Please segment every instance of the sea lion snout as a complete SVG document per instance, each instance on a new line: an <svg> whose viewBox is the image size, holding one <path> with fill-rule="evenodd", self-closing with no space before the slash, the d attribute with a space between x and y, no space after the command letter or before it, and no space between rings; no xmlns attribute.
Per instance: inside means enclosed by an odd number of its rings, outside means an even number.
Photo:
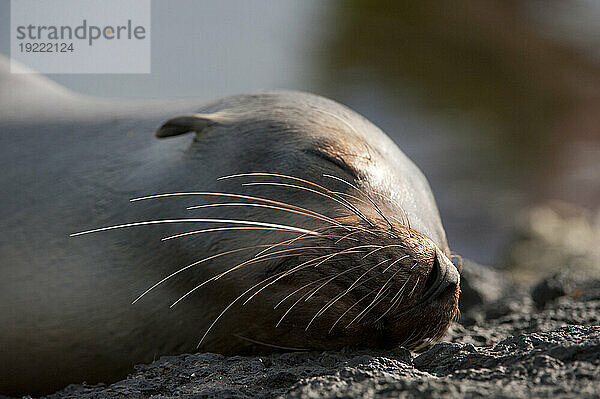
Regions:
<svg viewBox="0 0 600 399"><path fill-rule="evenodd" d="M435 259L433 265L426 282L423 298L424 303L428 303L433 300L434 300L447 290L455 291L460 282L460 276L458 271L454 265L441 251L437 250Z"/></svg>

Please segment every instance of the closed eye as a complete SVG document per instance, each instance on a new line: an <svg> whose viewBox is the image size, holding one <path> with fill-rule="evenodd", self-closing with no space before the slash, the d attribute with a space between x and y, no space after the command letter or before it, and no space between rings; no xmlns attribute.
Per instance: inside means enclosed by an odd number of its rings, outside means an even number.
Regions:
<svg viewBox="0 0 600 399"><path fill-rule="evenodd" d="M334 156L326 152L322 151L318 149L311 149L313 148L304 150L304 152L311 155L316 156L328 162L333 164L344 171L355 179L358 179L358 174L354 168L349 165L342 159Z"/></svg>

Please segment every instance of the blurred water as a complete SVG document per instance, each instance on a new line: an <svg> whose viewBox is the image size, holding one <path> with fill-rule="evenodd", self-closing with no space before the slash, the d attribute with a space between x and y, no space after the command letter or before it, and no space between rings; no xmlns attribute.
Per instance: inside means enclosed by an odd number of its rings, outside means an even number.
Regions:
<svg viewBox="0 0 600 399"><path fill-rule="evenodd" d="M78 92L105 97L158 97L193 96L208 100L221 96L263 88L284 88L310 91L333 98L352 107L383 128L422 169L432 184L453 251L484 263L499 263L518 211L526 205L550 198L559 198L593 208L600 204L600 98L600 73L598 51L600 8L587 1L536 1L506 2L430 1L389 3L387 8L375 7L368 1L319 2L315 0L293 1L255 1L231 0L212 2L189 0L159 1L152 1L152 73L147 75L51 75L52 79ZM0 53L8 50L9 1L0 0Z"/></svg>

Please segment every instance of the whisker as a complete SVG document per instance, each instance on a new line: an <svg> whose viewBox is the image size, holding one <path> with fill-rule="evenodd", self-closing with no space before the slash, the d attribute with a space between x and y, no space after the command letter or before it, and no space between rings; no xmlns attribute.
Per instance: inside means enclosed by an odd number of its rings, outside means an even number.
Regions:
<svg viewBox="0 0 600 399"><path fill-rule="evenodd" d="M383 318L386 314L390 312L400 299L404 289L409 281L411 279L407 279L404 283L400 289L393 298L392 297L391 303L387 310L378 318L373 322L376 322Z"/></svg>
<svg viewBox="0 0 600 399"><path fill-rule="evenodd" d="M264 253L267 253L271 248L266 248L255 255L255 257L256 257ZM323 235L319 237L322 238L336 238L340 236L332 235ZM310 239L313 237L309 237L303 236L305 237L300 236L293 239L294 240L306 239ZM328 248L334 249L333 248L337 249L337 247L325 247ZM326 248L324 247L319 247L322 248ZM293 244L288 244L291 245Z"/></svg>
<svg viewBox="0 0 600 399"><path fill-rule="evenodd" d="M342 314L334 323L331 328L330 328L328 333L330 334L331 332L339 322L348 312L365 299L370 295L374 293L375 291L374 289L366 294L360 299L352 305L345 311Z"/></svg>
<svg viewBox="0 0 600 399"><path fill-rule="evenodd" d="M215 281L224 275L231 272L233 268L224 272L217 276L212 277L211 279L207 280L191 289L178 299L170 305L171 309L184 299L211 281ZM297 256L297 254L287 254L258 260L254 259L244 262L241 264L236 265L235 269L248 264L254 263L265 260L269 260L278 259Z"/></svg>
<svg viewBox="0 0 600 399"><path fill-rule="evenodd" d="M302 234L295 238L290 240L290 242L294 242L294 241L302 239L309 239L313 237L307 237L307 235L306 234ZM338 235L324 234L320 234L319 238L336 238L341 237ZM313 230L320 233L329 230L333 228L331 227L323 227ZM265 252L267 252L272 248L266 248L255 255L256 258L258 256ZM337 241L334 243L337 244ZM360 240L355 240L358 241Z"/></svg>
<svg viewBox="0 0 600 399"><path fill-rule="evenodd" d="M284 319L298 303L300 303L304 297L308 294L308 292L299 297L287 310L278 321L275 326L276 329L281 323Z"/></svg>
<svg viewBox="0 0 600 399"><path fill-rule="evenodd" d="M358 282L361 279L372 270L384 263L390 260L391 259L385 259L385 260L380 262L371 268L369 269L360 276L347 288L344 295L348 293L349 291L353 289L353 288Z"/></svg>
<svg viewBox="0 0 600 399"><path fill-rule="evenodd" d="M417 287L419 282L420 276L418 276L414 286L410 293L409 292L409 297L410 297L414 294L415 290Z"/></svg>
<svg viewBox="0 0 600 399"><path fill-rule="evenodd" d="M319 290L337 278L349 272L357 269L358 268L365 267L361 264L355 266L345 270L339 273L334 276L329 278L330 279L315 289L306 299L306 301L310 300Z"/></svg>
<svg viewBox="0 0 600 399"><path fill-rule="evenodd" d="M341 250L338 252L331 255L331 257L332 257L343 254L350 253L354 253L352 252L345 252L348 251L358 249L374 247L374 246L377 247L380 245L371 244L367 244L369 245L364 245L348 248L350 249ZM316 267L320 265L329 259L327 259L325 260L320 262L316 265L314 266Z"/></svg>
<svg viewBox="0 0 600 399"><path fill-rule="evenodd" d="M159 285L176 275L190 268L199 264L215 258L229 254L246 250L267 247L266 250L279 246L298 246L305 250L305 246L293 244L296 241L300 239L309 238L305 233L299 236L291 239L285 240L272 244L266 244L250 246L222 252L202 259L184 267L172 273L159 281L145 291L131 303L134 304ZM206 229L206 231L224 230L231 229L265 229L270 230L270 229L259 227L227 227L229 228ZM164 238L163 240L169 239L188 234L197 233L195 232L189 232L178 235ZM262 252L254 256L256 259ZM201 230L196 232L202 232Z"/></svg>
<svg viewBox="0 0 600 399"><path fill-rule="evenodd" d="M290 240L290 243L292 243L298 240L309 238L306 234L302 234ZM275 244L274 244L261 251L257 253L254 257L257 257L261 255L266 252L267 252L271 249L277 245ZM316 231L322 230L320 229L316 229ZM325 236L320 236L323 237L327 237Z"/></svg>
<svg viewBox="0 0 600 399"><path fill-rule="evenodd" d="M192 235L200 234L210 232L222 231L245 230L275 231L295 233L287 229L272 228L260 227L225 227L221 228L214 228L198 230L191 231L165 237L160 240L165 241Z"/></svg>
<svg viewBox="0 0 600 399"><path fill-rule="evenodd" d="M273 277L277 276L277 274L275 275L263 280L249 288L231 302L228 305L216 318L211 324L200 340L197 346L197 350L199 348L206 337L211 330L214 326L227 311L236 303L248 293L257 287L266 282Z"/></svg>
<svg viewBox="0 0 600 399"><path fill-rule="evenodd" d="M376 303L377 297L374 300L368 307L370 307L370 308L367 312L367 308L365 308L365 315L385 298L384 297L383 295ZM414 291L418 285L420 277L417 277L417 279L413 288L409 294L409 298L414 292ZM384 287L390 282L393 277L395 277L401 269L399 269L384 285ZM411 269L411 270L415 267L417 263L415 263ZM406 281L410 281L409 277ZM402 288L403 290L403 288L406 283L405 281L405 283ZM378 321L381 317L377 319Z"/></svg>
<svg viewBox="0 0 600 399"><path fill-rule="evenodd" d="M342 237L335 242L335 244L337 244L343 240L346 239L352 235L360 232L360 230L356 230ZM359 241L361 240L355 239L352 240Z"/></svg>
<svg viewBox="0 0 600 399"><path fill-rule="evenodd" d="M300 247L288 249L284 249L260 256L261 257L255 257L238 264L206 281L206 283L208 282L217 280L226 275L248 264L255 263L266 259L270 260L275 258L268 258L268 256L284 253L310 249L336 249L335 247L313 246L300 246ZM297 256L297 254L293 254L293 256Z"/></svg>
<svg viewBox="0 0 600 399"><path fill-rule="evenodd" d="M376 295L372 302L363 309L345 328L349 328L350 326L356 322L359 322L365 315L372 309L384 298L385 298L385 295L382 295L382 290L380 290ZM384 294L386 293L389 288L385 288Z"/></svg>
<svg viewBox="0 0 600 399"><path fill-rule="evenodd" d="M339 223L333 219L314 211L286 203L265 198L240 194L216 192L179 192L175 193L168 193L152 195L131 199L130 202L135 202L143 200L177 196L212 196L234 198L252 200L271 204L296 210L301 212L308 213L319 218L326 220L333 224L339 225Z"/></svg>
<svg viewBox="0 0 600 399"><path fill-rule="evenodd" d="M382 300L385 297L381 294L387 286L392 280L402 269L400 267L384 284L380 289L379 291L371 303L364 309L350 322L346 328L347 328L356 321L360 319L379 303L377 300L381 297Z"/></svg>
<svg viewBox="0 0 600 399"><path fill-rule="evenodd" d="M328 254L311 259L300 264L285 272L279 277L263 287L257 291L244 301L243 305L246 305L248 302L265 289L283 278L306 268L310 266L312 262L317 261L330 255Z"/></svg>
<svg viewBox="0 0 600 399"><path fill-rule="evenodd" d="M339 191L331 191L331 193L342 196L350 198L359 202L369 207L373 208L373 207L369 202L362 199L354 195L347 193ZM324 175L322 176L326 176L328 175Z"/></svg>
<svg viewBox="0 0 600 399"><path fill-rule="evenodd" d="M376 194L383 198L396 205L396 206L398 210L403 216L403 220L399 219L392 215L389 216L399 223L409 228L413 228L411 226L410 220L407 213L397 200L395 200L381 193Z"/></svg>
<svg viewBox="0 0 600 399"><path fill-rule="evenodd" d="M378 251L392 247L398 246L400 245L387 245L383 246L379 246L381 247L375 249L372 251L371 251L362 257L362 259L364 259L370 255Z"/></svg>
<svg viewBox="0 0 600 399"><path fill-rule="evenodd" d="M265 247L266 246L271 246L274 244L261 244L263 245L258 245L240 248L221 252L192 263L179 269L165 277L153 285L136 298L132 303L133 305L137 302L143 297L161 284L184 271L188 269L197 265L216 258L230 254L247 250ZM286 240L274 245L283 245L287 246L285 243L290 240ZM305 247L301 246L298 248L294 248L294 250L305 249Z"/></svg>
<svg viewBox="0 0 600 399"><path fill-rule="evenodd" d="M293 176L283 174L263 172L256 172L252 173L247 173L224 176L216 180L223 180L227 179L240 177L259 176L266 176L283 178L301 182L318 188L324 191L329 193L333 193L332 191L318 184L311 181ZM360 217L371 226L374 225L353 205L351 203L340 197L341 202L337 200L336 201L345 207L349 209Z"/></svg>
<svg viewBox="0 0 600 399"><path fill-rule="evenodd" d="M323 221L342 228L348 229L348 228L336 221L332 219L325 217L319 217L307 212L301 211L296 210L284 207L263 204L245 203L213 203L209 204L206 204L187 207L186 210L191 210L205 208L217 207L236 206L257 207L266 208L270 209L283 211L309 217L318 220Z"/></svg>
<svg viewBox="0 0 600 399"><path fill-rule="evenodd" d="M399 258L390 264L383 272L384 273L390 268L392 267L399 262L404 259L409 257L411 255L406 255Z"/></svg>
<svg viewBox="0 0 600 399"><path fill-rule="evenodd" d="M116 229L139 226L159 224L178 223L222 223L239 224L278 228L296 232L319 236L320 234L316 232L292 226L268 223L256 221L242 220L219 219L203 218L188 218L184 219L170 219L145 221L109 226L70 234L71 237L98 232Z"/></svg>
<svg viewBox="0 0 600 399"><path fill-rule="evenodd" d="M388 224L391 230L395 229L388 219L381 210L378 205L374 202L370 196L356 186L347 181L336 176L325 174L322 176L326 177L331 178L346 184L347 185L353 188L363 195L366 199L367 198L371 205L376 211Z"/></svg>
<svg viewBox="0 0 600 399"><path fill-rule="evenodd" d="M198 349L208 334L214 326L227 311L236 303L247 294L256 288L272 279L277 279L281 278L283 274L287 273L286 271L282 271L272 276L268 277L257 283L245 291L233 300L217 317L211 324L207 330L202 337L197 346Z"/></svg>
<svg viewBox="0 0 600 399"><path fill-rule="evenodd" d="M310 282L295 290L286 296L276 304L273 308L274 309L275 309L292 296L302 290L310 286L315 284L328 278L329 277L323 277L323 278Z"/></svg>
<svg viewBox="0 0 600 399"><path fill-rule="evenodd" d="M357 285L360 280L367 274L374 269L390 259L385 260L380 262L365 272L360 276L344 291L333 298L320 309L315 315L313 319L319 316L329 309L334 304L339 300L346 295L353 289L362 285L368 281L375 277L374 276L366 280L362 284Z"/></svg>
<svg viewBox="0 0 600 399"><path fill-rule="evenodd" d="M143 297L161 284L178 274L192 267L202 263L216 258L222 256L246 250L254 249L258 247L262 247L265 245L259 245L253 246L240 248L223 252L207 257L183 267L165 277L156 283L146 290L135 299L132 303L133 305L137 302Z"/></svg>
<svg viewBox="0 0 600 399"><path fill-rule="evenodd" d="M356 250L365 247L372 247L372 245L363 245L339 251L333 254L329 254L320 256L304 262L296 266L289 270L283 275L263 287L256 292L244 302L244 305L248 303L252 298L258 294L263 290L269 286L275 283L281 279L287 276L310 266L312 262L323 259L323 260L313 267L316 267L328 260L334 257L342 254L362 252Z"/></svg>
<svg viewBox="0 0 600 399"><path fill-rule="evenodd" d="M289 313L306 295L310 293L310 291L301 296L297 301L292 304L280 319L276 325L277 328L280 324ZM312 292L309 297L304 300L307 301L321 288L325 285L346 272L352 270L350 269L342 272L335 276ZM306 288L306 287L312 285L321 281L327 277L314 281L300 288ZM316 315L308 324L305 330L308 330L311 324L314 320ZM300 290L298 289L291 294L287 296L284 300L288 298L292 295ZM359 265L352 268L355 269L363 265ZM277 306L282 302L282 300Z"/></svg>
<svg viewBox="0 0 600 399"><path fill-rule="evenodd" d="M249 183L243 183L242 186L251 186L268 185L284 187L293 188L302 190L314 193L332 200L338 203L356 214L368 224L373 227L373 224L358 209L346 200L336 198L332 196L316 190L306 187L293 184L274 182L251 182ZM333 193L332 191L328 190L327 192Z"/></svg>
<svg viewBox="0 0 600 399"><path fill-rule="evenodd" d="M283 350L292 351L308 351L309 349L302 348L288 347L271 344L252 339L242 336L238 334L231 334L237 338L256 344L274 348Z"/></svg>
<svg viewBox="0 0 600 399"><path fill-rule="evenodd" d="M363 266L364 265L359 265L339 273L335 276L331 278L320 286L309 295L305 300L307 301L316 294L316 292L335 279L344 274L355 269ZM327 303L315 314L306 326L305 330L306 332L317 317L318 317L326 311L328 307L326 309ZM346 294L340 296L338 293L338 298L334 301L328 301L329 307L333 305L338 300ZM371 270L379 264L370 269Z"/></svg>

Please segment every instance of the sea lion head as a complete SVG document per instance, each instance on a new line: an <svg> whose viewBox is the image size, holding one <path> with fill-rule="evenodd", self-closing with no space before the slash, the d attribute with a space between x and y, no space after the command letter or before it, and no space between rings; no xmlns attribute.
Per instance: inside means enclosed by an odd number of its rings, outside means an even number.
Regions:
<svg viewBox="0 0 600 399"><path fill-rule="evenodd" d="M194 131L197 135L188 152L191 177L199 175L197 187L208 186L195 196L194 218L210 217L220 220L209 234L184 233L190 249L205 257L231 251L227 256L214 258L202 266L212 274L199 284L190 286L186 298L203 291L213 298L212 313L205 309L207 324L201 341L203 349L224 352L241 352L250 347L260 351L270 348L293 349L337 349L347 345L419 348L440 338L458 312L459 273L450 260L450 252L437 208L426 179L420 171L383 132L363 117L338 103L308 94L289 92L268 92L226 98L193 114L178 116L166 121L157 132L157 137L168 137ZM189 187L181 187L182 191L194 196ZM194 267L184 271L193 274Z"/></svg>

